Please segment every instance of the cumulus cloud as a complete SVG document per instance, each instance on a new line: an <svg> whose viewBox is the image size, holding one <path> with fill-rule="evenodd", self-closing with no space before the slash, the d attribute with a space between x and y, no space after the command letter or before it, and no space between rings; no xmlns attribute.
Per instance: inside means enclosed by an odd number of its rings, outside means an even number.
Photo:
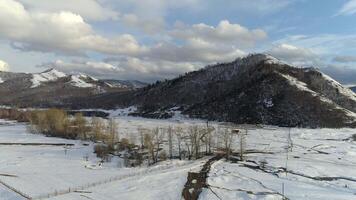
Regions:
<svg viewBox="0 0 356 200"><path fill-rule="evenodd" d="M98 21L110 19L118 19L119 13L109 8L109 5L105 7L96 0L49 0L51 1L45 0L17 0L20 2L27 8L31 11L38 12L54 12L67 11L81 15L84 19L92 21Z"/></svg>
<svg viewBox="0 0 356 200"><path fill-rule="evenodd" d="M119 35L114 38L107 38L95 33L90 24L86 23L81 16L67 11L62 11L57 13L35 12L30 12L19 2L12 0L0 0L0 37L16 42L14 46L23 50L31 50L49 52L47 51L78 54L83 54L88 51L95 51L110 54L134 54L145 49L141 47L132 35L127 34Z"/></svg>
<svg viewBox="0 0 356 200"><path fill-rule="evenodd" d="M7 63L4 61L0 60L0 71L8 71L10 67L9 67L8 63Z"/></svg>
<svg viewBox="0 0 356 200"><path fill-rule="evenodd" d="M98 20L113 19L117 13L108 12L104 14L107 9L97 2L106 2L108 6L111 0L79 0L70 7L66 7L65 1L53 0L53 5L43 0L34 2L27 0L0 0L0 38L10 42L13 47L24 51L51 52L61 56L86 56L99 54L99 57L111 57L115 58L108 62L74 60L70 62L65 62L65 58L52 63L46 63L45 66L52 65L64 71L79 71L101 77L107 76L126 79L124 75L135 79L140 78L149 79L174 77L178 74L193 70L210 63L230 61L243 56L259 42L267 39L267 33L260 29L250 29L239 24L223 20L215 26L208 25L203 23L190 25L178 23L170 30L167 29L164 19L165 12L172 8L183 8L193 5L202 0L184 0L179 2L171 0L150 0L144 1L129 0L117 3L129 2L134 5L129 14L120 14L118 23L122 23L127 26L137 28L147 33L154 34L158 32L160 36L142 39L142 34L137 36L149 45L140 44L133 35L124 33L109 37L97 33L87 20ZM85 11L75 9L82 6L87 3L90 9ZM141 9L155 11L154 13L137 12Z"/></svg>
<svg viewBox="0 0 356 200"><path fill-rule="evenodd" d="M203 23L195 24L191 26L187 26L183 24L179 24L175 30L171 31L170 35L178 39L191 40L196 40L209 43L222 44L228 44L232 46L234 45L240 48L245 48L252 47L258 41L263 40L267 38L267 33L260 29L255 29L251 30L238 24L231 24L228 20L224 20L219 23L216 27L207 25Z"/></svg>
<svg viewBox="0 0 356 200"><path fill-rule="evenodd" d="M275 46L266 52L270 54L275 57L283 60L290 63L300 65L311 65L315 64L318 60L319 57L309 49L297 47L289 44L280 44L276 46Z"/></svg>
<svg viewBox="0 0 356 200"><path fill-rule="evenodd" d="M181 46L177 45L173 43L161 43L151 48L146 54L142 55L144 57L149 57L150 59L171 61L172 62L201 62L206 63L217 62L230 61L247 54L244 51L230 46L219 45L215 45L208 42L197 39L192 39L187 41L187 43Z"/></svg>
<svg viewBox="0 0 356 200"><path fill-rule="evenodd" d="M352 15L356 14L356 0L349 0L348 2L344 4L340 10L338 11L337 15Z"/></svg>

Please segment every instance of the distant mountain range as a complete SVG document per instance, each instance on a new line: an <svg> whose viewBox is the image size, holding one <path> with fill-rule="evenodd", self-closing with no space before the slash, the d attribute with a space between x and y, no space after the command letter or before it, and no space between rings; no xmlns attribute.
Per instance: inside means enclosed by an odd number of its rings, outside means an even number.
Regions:
<svg viewBox="0 0 356 200"><path fill-rule="evenodd" d="M137 111L131 115L159 118L169 118L176 114L182 114L190 117L197 118L238 123L265 124L284 126L317 127L356 127L356 94L333 79L314 68L300 68L289 65L273 57L263 54L253 54L243 58L239 58L232 62L213 65L208 66L200 70L188 73L171 80L161 81L145 86L139 82L131 82L107 80L100 80L84 75L67 75L54 70L49 70L39 74L27 74L1 73L0 78L4 81L0 85L1 104L22 106L63 107L70 109L91 109L98 108L109 109L124 108L132 106L137 107Z"/></svg>
<svg viewBox="0 0 356 200"><path fill-rule="evenodd" d="M66 74L55 69L49 69L43 72L31 74L31 73L0 72L0 104L5 105L14 105L22 107L35 106L39 107L56 106L62 106L63 104L71 99L80 97L84 98L104 93L119 92L136 89L144 86L144 83L136 81L128 81L110 80L106 81L97 79L93 77L83 74Z"/></svg>

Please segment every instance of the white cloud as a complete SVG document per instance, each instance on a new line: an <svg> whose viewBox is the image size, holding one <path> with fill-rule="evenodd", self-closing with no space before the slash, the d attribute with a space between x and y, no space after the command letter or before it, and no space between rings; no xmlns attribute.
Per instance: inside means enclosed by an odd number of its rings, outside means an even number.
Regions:
<svg viewBox="0 0 356 200"><path fill-rule="evenodd" d="M309 49L297 47L289 44L280 44L276 46L275 46L266 52L270 54L275 57L283 60L290 63L300 65L312 65L318 62L319 57Z"/></svg>
<svg viewBox="0 0 356 200"><path fill-rule="evenodd" d="M201 62L206 63L230 61L242 56L246 54L245 52L239 49L230 46L220 45L215 45L208 42L196 39L192 39L187 41L187 43L181 46L171 43L161 43L151 48L147 53L142 55L142 57L147 57L151 59L158 60L164 60L174 62Z"/></svg>
<svg viewBox="0 0 356 200"><path fill-rule="evenodd" d="M168 78L172 78L180 74L190 71L195 70L203 66L198 63L194 63L183 62L179 63L166 61L154 61L144 60L136 58L130 57L126 57L124 58L117 58L109 59L105 62L89 61L75 61L67 62L60 60L54 62L46 63L40 65L37 67L46 68L55 68L59 70L64 72L71 73L79 72L91 75L100 78L110 79L109 78L126 80L127 79L147 81L154 81L160 79Z"/></svg>
<svg viewBox="0 0 356 200"><path fill-rule="evenodd" d="M136 35L150 46L141 45L132 34L120 34L116 36L104 36L96 32L88 20L100 20L111 19L113 13L107 12L111 16L103 15L105 7L99 5L111 5L112 0L80 0L71 7L66 7L64 1L54 0L53 5L43 0L32 2L28 0L0 0L0 38L10 42L13 47L23 51L50 52L55 53L56 59L62 58L56 62L49 63L65 71L80 71L94 75L124 78L123 74L133 78L146 76L150 78L163 78L172 77L178 74L198 68L210 63L230 61L247 54L244 52L251 50L257 42L267 39L267 33L260 29L250 29L241 25L224 20L215 26L211 26L203 23L191 25L177 23L172 30L167 30L164 18L166 11L175 8L183 8L192 6L202 0L184 0L179 2L171 0L152 0L144 1L128 0L116 3L120 5L125 3L132 4L133 8L128 9L130 14L121 14L117 23L121 22L128 26L140 29L152 35L147 38L140 33ZM116 58L115 62L79 61L65 62L60 60L69 60L61 56L87 56L93 54L97 55ZM75 10L79 7L83 7L86 2L90 5L87 11ZM153 13L139 12L137 10L153 10ZM87 14L93 17L88 19Z"/></svg>
<svg viewBox="0 0 356 200"><path fill-rule="evenodd" d="M28 9L35 12L55 12L68 11L77 14L81 15L85 20L96 21L98 20L117 19L119 14L115 11L109 8L109 4L107 7L102 6L97 0L49 0L17 0L20 2Z"/></svg>
<svg viewBox="0 0 356 200"><path fill-rule="evenodd" d="M4 62L6 61L0 60L0 71L8 71L10 67L9 67L8 63Z"/></svg>
<svg viewBox="0 0 356 200"><path fill-rule="evenodd" d="M356 14L356 0L349 0L348 2L344 4L340 10L338 11L337 15L352 15Z"/></svg>
<svg viewBox="0 0 356 200"><path fill-rule="evenodd" d="M62 11L57 13L37 12L30 12L21 4L13 0L0 0L0 37L7 39L12 42L15 42L15 46L23 50L31 50L47 52L58 52L68 54L84 54L88 51L93 51L110 54L134 54L145 49L140 46L133 36L127 34L119 35L114 38L107 38L95 33L90 24L86 23L81 16L70 12Z"/></svg>
<svg viewBox="0 0 356 200"><path fill-rule="evenodd" d="M236 46L240 48L244 48L253 47L256 42L267 38L267 33L260 29L256 29L250 30L238 24L231 24L228 20L224 20L219 23L216 27L207 25L203 23L199 24L195 24L191 26L181 25L183 24L178 25L176 29L171 32L171 36L179 39L190 40L197 40L210 43L221 44L228 44L232 46Z"/></svg>

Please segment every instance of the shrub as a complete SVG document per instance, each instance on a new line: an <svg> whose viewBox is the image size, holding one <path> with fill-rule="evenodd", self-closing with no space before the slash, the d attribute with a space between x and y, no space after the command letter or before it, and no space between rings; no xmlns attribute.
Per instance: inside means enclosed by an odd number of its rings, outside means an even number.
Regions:
<svg viewBox="0 0 356 200"><path fill-rule="evenodd" d="M104 160L108 161L109 157L110 151L108 146L104 144L98 144L94 146L94 152L97 156L98 157L102 159L103 160Z"/></svg>
<svg viewBox="0 0 356 200"><path fill-rule="evenodd" d="M122 138L120 142L119 149L122 150L129 149L130 147L130 143L128 139L126 138Z"/></svg>
<svg viewBox="0 0 356 200"><path fill-rule="evenodd" d="M159 157L160 161L164 161L167 160L167 154L165 150L163 150L159 153Z"/></svg>
<svg viewBox="0 0 356 200"><path fill-rule="evenodd" d="M356 134L353 134L352 137L353 141L356 141Z"/></svg>

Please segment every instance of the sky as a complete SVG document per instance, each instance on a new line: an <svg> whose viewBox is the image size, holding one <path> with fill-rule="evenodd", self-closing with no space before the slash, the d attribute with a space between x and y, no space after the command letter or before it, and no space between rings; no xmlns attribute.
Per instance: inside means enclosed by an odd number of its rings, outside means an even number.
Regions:
<svg viewBox="0 0 356 200"><path fill-rule="evenodd" d="M230 61L254 53L266 53L298 67L316 67L344 84L356 84L356 0L188 0L39 0L0 0L0 70L19 72L39 72L51 67L69 73L85 73L99 78L129 80L153 81L172 78L183 73L199 69L210 64Z"/></svg>

